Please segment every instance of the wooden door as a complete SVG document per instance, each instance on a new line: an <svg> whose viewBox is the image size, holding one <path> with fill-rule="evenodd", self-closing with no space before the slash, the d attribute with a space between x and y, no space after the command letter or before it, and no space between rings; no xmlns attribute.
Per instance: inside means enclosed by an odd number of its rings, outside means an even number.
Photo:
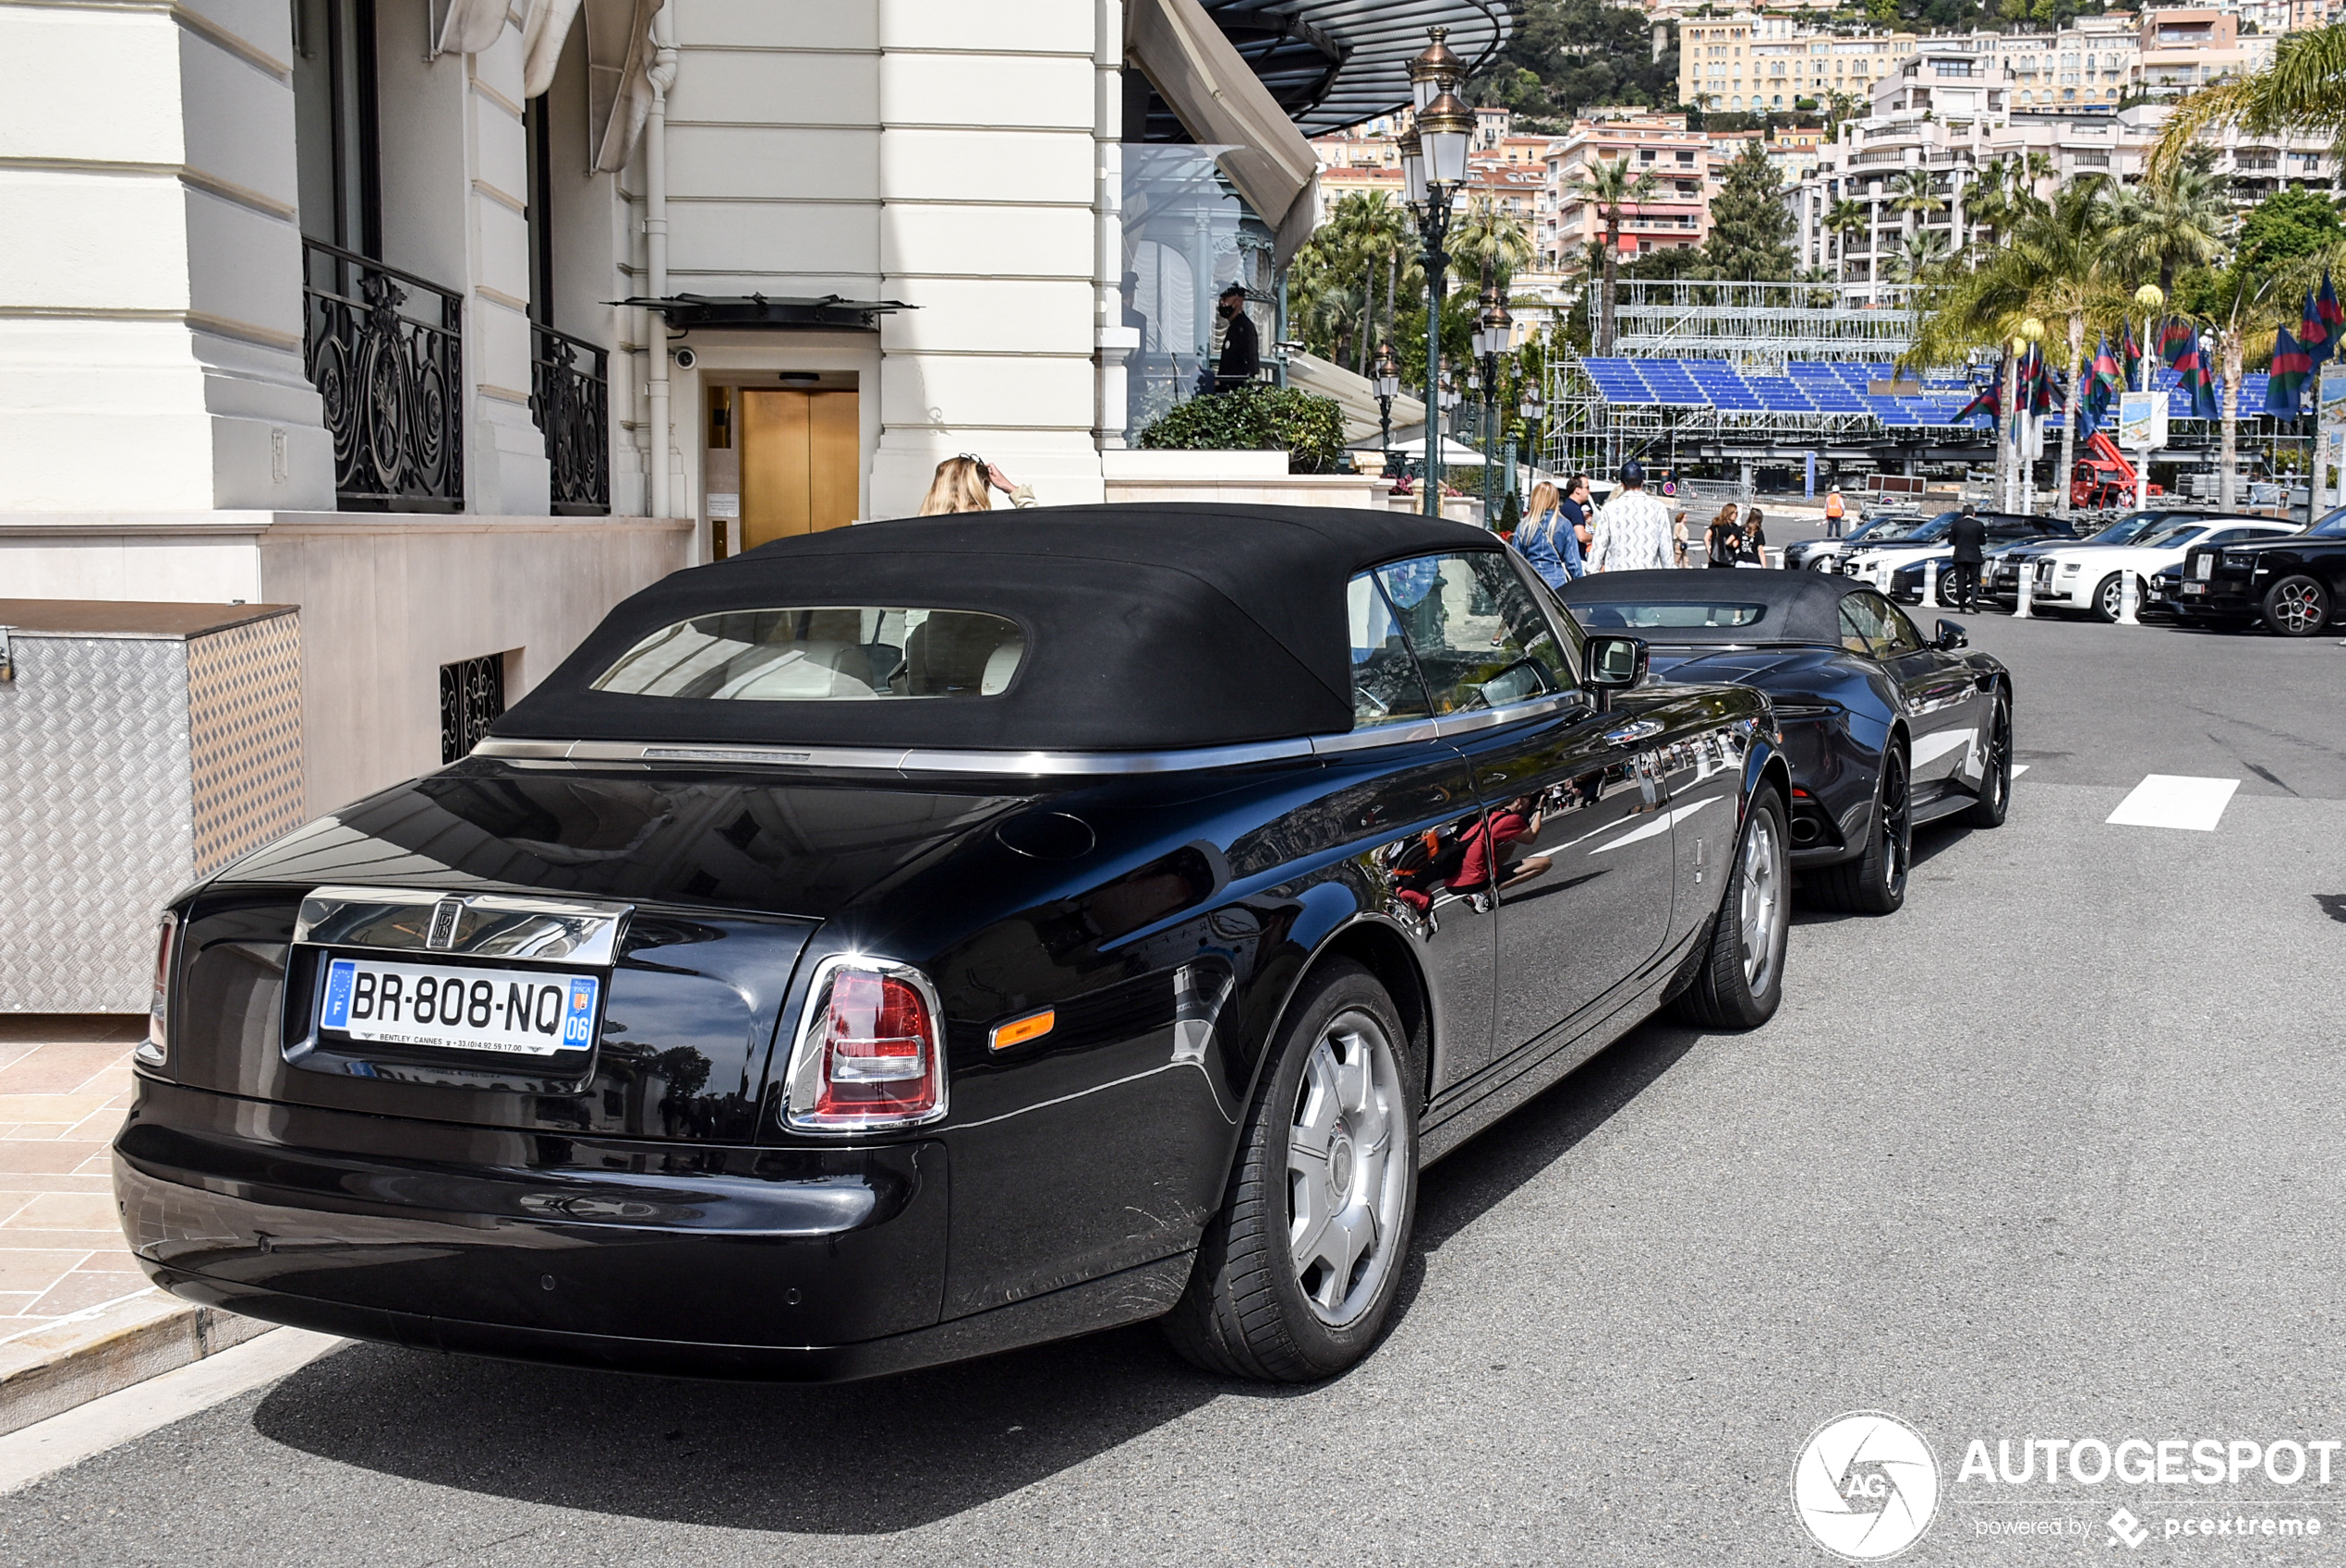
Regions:
<svg viewBox="0 0 2346 1568"><path fill-rule="evenodd" d="M859 488L859 393L845 390L744 389L740 392L741 542L745 550L776 538L846 525L855 518Z"/></svg>

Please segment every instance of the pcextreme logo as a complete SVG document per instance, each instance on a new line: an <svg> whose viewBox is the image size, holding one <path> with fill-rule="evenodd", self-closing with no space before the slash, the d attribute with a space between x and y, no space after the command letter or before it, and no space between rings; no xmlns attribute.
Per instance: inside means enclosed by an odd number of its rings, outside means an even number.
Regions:
<svg viewBox="0 0 2346 1568"><path fill-rule="evenodd" d="M1794 1508L1811 1537L1823 1548L1852 1562L1876 1562L1894 1557L1917 1542L1929 1527L1939 1503L1940 1479L1936 1459L1926 1440L1914 1427L1884 1412L1858 1411L1836 1417L1817 1429L1799 1451L1791 1480Z"/></svg>

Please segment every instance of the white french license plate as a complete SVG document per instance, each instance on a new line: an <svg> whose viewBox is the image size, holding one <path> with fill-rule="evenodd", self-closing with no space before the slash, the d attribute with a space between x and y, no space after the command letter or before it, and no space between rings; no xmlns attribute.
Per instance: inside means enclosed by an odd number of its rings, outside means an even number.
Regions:
<svg viewBox="0 0 2346 1568"><path fill-rule="evenodd" d="M336 957L327 963L319 1024L369 1043L539 1056L592 1047L601 983L599 977L529 970L441 966Z"/></svg>

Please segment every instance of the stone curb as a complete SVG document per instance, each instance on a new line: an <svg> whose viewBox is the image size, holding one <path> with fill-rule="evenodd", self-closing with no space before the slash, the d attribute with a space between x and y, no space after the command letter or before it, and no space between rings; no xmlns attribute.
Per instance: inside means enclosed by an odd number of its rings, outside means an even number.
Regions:
<svg viewBox="0 0 2346 1568"><path fill-rule="evenodd" d="M151 1289L73 1314L0 1343L0 1434L9 1433L266 1333L272 1324L212 1308L198 1306Z"/></svg>

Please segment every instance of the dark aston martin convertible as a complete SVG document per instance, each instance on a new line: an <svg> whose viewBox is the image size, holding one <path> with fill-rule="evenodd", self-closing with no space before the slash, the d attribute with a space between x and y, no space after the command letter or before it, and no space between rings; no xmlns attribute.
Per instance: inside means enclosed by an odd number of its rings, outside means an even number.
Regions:
<svg viewBox="0 0 2346 1568"><path fill-rule="evenodd" d="M1881 914L1898 910L1906 892L1914 826L1959 813L1977 826L2000 826L2010 805L2013 681L1999 659L1966 648L1962 627L1943 619L1927 641L1904 610L1868 585L1846 577L1802 572L1653 571L1590 576L1569 583L1560 596L1590 633L1630 633L1649 642L1653 669L1674 681L1745 682L1771 694L1792 770L1792 865L1803 872L1803 894L1828 907Z"/></svg>
<svg viewBox="0 0 2346 1568"><path fill-rule="evenodd" d="M319 820L179 897L164 919L154 1026L114 1164L124 1220L142 1268L174 1293L266 1319L420 1347L687 1374L828 1379L883 1373L1155 1317L1201 1365L1262 1379L1326 1376L1367 1351L1385 1321L1409 1242L1418 1172L1667 1003L1716 1028L1760 1024L1779 1004L1786 935L1788 775L1766 698L1745 686L1649 682L1635 638L1585 636L1492 535L1416 517L1275 508L1108 507L875 524L793 540L674 576L626 601L466 760Z"/></svg>

